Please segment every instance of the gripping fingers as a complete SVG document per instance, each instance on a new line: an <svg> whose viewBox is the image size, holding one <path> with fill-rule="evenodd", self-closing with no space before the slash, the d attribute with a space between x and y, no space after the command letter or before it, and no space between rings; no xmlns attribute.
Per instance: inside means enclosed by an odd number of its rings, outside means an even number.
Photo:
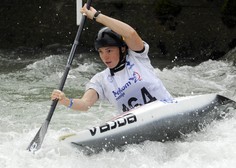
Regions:
<svg viewBox="0 0 236 168"><path fill-rule="evenodd" d="M89 11L87 8L87 4L86 4L81 8L80 12L84 15L85 15L90 19L92 19L95 13L96 13L96 9L94 9L94 8L90 6L90 7Z"/></svg>
<svg viewBox="0 0 236 168"><path fill-rule="evenodd" d="M61 91L59 90L54 90L51 95L51 100L59 99L58 100L60 101L64 99L65 98L65 94Z"/></svg>

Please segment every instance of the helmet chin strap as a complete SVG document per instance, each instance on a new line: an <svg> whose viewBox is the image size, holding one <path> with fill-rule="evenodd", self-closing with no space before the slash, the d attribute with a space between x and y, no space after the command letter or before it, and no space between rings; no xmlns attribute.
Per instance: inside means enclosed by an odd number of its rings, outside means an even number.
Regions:
<svg viewBox="0 0 236 168"><path fill-rule="evenodd" d="M119 47L119 51L120 55L118 64L115 66L117 67L111 68L110 69L111 76L114 76L115 72L117 72L123 69L124 69L126 62L126 52L122 52L122 47Z"/></svg>

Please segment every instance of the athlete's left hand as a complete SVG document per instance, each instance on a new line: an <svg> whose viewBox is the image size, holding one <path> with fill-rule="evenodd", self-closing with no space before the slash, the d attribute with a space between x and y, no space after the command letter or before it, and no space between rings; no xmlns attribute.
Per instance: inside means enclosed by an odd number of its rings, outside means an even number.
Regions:
<svg viewBox="0 0 236 168"><path fill-rule="evenodd" d="M84 15L85 15L90 19L92 20L94 16L94 14L98 11L91 6L90 5L90 9L87 9L87 4L86 4L81 8L80 12Z"/></svg>

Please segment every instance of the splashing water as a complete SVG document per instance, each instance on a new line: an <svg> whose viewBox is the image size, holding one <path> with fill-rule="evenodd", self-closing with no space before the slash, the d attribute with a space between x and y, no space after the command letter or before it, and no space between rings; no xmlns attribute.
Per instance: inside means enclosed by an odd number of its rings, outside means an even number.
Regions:
<svg viewBox="0 0 236 168"><path fill-rule="evenodd" d="M130 145L126 146L124 151L102 152L96 155L86 156L79 151L67 144L60 143L58 138L65 133L82 130L99 124L111 118L115 115L115 110L107 103L98 103L87 113L81 113L72 111L60 106L57 107L51 122L42 147L35 155L25 150L45 119L50 107L51 102L49 97L52 90L58 86L61 77L66 63L67 56L63 55L54 55L32 59L15 58L7 59L10 56L5 53L0 53L0 60L2 68L0 75L0 126L0 164L2 168L46 168L59 167L82 168L97 167L106 168L113 167L117 168L124 167L143 167L141 168L160 167L164 168L171 167L220 167L235 167L236 163L236 116L215 122L198 133L190 133L184 140L179 140L164 143L147 141L139 145ZM156 68L157 73L167 88L173 96L185 96L198 94L215 93L219 93L236 101L236 67L229 62L209 60L196 66L176 66L172 68L160 70ZM80 58L74 61L72 69L69 74L64 91L70 97L77 97L81 96L84 90L84 86L95 73L103 68L100 63L89 59L84 59L81 63ZM12 61L15 66L10 67ZM84 57L89 58L85 53Z"/></svg>

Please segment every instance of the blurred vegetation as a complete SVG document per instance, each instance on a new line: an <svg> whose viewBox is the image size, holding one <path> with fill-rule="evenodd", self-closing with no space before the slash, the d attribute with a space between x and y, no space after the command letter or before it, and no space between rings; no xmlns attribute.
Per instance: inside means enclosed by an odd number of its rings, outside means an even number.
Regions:
<svg viewBox="0 0 236 168"><path fill-rule="evenodd" d="M155 13L157 17L161 22L159 22L163 25L168 24L169 31L170 30L176 30L177 23L174 21L174 17L176 17L181 11L181 6L177 4L172 2L169 0L158 0L160 1L155 1L154 5L155 9Z"/></svg>
<svg viewBox="0 0 236 168"><path fill-rule="evenodd" d="M155 6L156 14L159 16L164 16L169 15L176 16L180 13L181 9L181 6L177 4L172 2L169 0L158 0L160 1L155 1Z"/></svg>
<svg viewBox="0 0 236 168"><path fill-rule="evenodd" d="M236 0L224 0L224 5L223 3L222 10L221 10L223 17L222 15L222 20L225 25L227 25L227 27L232 28L234 28L236 25Z"/></svg>

